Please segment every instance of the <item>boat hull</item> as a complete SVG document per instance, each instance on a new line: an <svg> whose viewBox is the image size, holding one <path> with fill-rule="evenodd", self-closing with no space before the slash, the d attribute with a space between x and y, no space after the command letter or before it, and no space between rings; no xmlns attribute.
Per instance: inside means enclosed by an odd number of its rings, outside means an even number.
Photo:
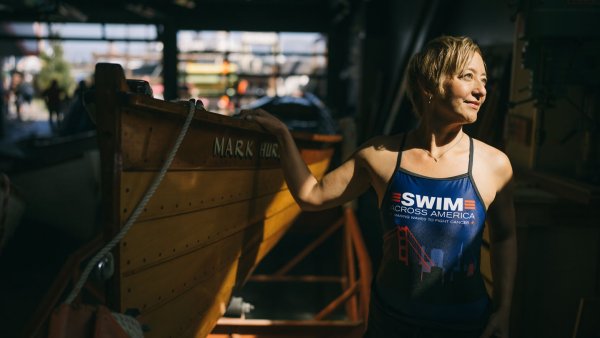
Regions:
<svg viewBox="0 0 600 338"><path fill-rule="evenodd" d="M241 286L255 267L283 235L300 212L285 184L280 167L278 141L254 123L211 113L197 108L192 123L165 177L133 226L114 251L117 272L111 281L109 305L120 312L133 307L140 310L144 322L150 329L146 337L205 337L211 331L219 317L224 313L234 288ZM96 69L96 99L99 145L101 151L103 194L107 238L119 231L127 221L159 171L180 131L190 107L188 102L174 103L157 100L145 95L128 93L121 67L100 63ZM297 134L297 140L304 159L315 176L321 178L326 171L333 153L333 145L341 139L336 135Z"/></svg>

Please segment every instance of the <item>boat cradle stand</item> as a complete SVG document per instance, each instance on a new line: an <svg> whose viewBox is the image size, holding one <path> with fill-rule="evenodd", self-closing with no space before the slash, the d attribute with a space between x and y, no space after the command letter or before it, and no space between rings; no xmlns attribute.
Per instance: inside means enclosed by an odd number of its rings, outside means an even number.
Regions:
<svg viewBox="0 0 600 338"><path fill-rule="evenodd" d="M342 292L310 320L279 320L234 318L224 317L220 318L208 338L234 338L317 337L339 338L344 337L362 337L367 323L372 272L371 262L355 214L351 207L344 207L340 218L325 228L323 232L285 265L272 274L255 274L249 277L249 282L267 282L271 283L284 282L311 283L340 283ZM291 275L287 273L324 242L338 232L342 234L342 271L340 275L327 276L323 275ZM348 320L327 320L341 305L345 305L345 315Z"/></svg>

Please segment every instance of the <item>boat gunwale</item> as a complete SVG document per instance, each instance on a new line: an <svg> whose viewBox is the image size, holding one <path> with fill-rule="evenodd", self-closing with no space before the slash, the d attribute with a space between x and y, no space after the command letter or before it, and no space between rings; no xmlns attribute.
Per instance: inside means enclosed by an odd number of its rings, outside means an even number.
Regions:
<svg viewBox="0 0 600 338"><path fill-rule="evenodd" d="M147 95L128 92L120 92L119 96L123 97L125 105L121 108L130 108L144 110L148 110L156 112L170 114L181 118L185 118L189 112L189 101L170 102L154 98ZM205 109L196 107L193 119L202 121L217 125L255 132L272 136L255 122L246 121L242 119L212 112ZM294 139L301 141L306 141L320 143L340 143L343 137L339 134L325 134L313 133L302 131L290 131Z"/></svg>

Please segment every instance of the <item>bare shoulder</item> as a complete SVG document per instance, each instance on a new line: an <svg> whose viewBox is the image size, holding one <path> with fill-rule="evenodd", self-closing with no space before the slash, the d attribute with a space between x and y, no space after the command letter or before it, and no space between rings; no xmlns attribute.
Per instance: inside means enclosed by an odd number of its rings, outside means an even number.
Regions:
<svg viewBox="0 0 600 338"><path fill-rule="evenodd" d="M380 202L386 189L388 182L394 171L398 156L398 152L401 145L402 137L397 134L392 136L378 136L368 140L354 153L354 158L361 166L367 170L370 176L371 184L379 196Z"/></svg>
<svg viewBox="0 0 600 338"><path fill-rule="evenodd" d="M394 135L390 136L377 136L372 138L368 140L359 147L355 154L357 158L365 160L369 162L372 161L381 159L382 156L386 157L393 153L397 154L400 145L401 139L398 135Z"/></svg>
<svg viewBox="0 0 600 338"><path fill-rule="evenodd" d="M511 164L509 158L505 153L498 149L485 143L473 138L474 142L475 154L476 158L475 165L479 166L483 166L485 170L498 179L501 185L505 185L512 177L513 173Z"/></svg>

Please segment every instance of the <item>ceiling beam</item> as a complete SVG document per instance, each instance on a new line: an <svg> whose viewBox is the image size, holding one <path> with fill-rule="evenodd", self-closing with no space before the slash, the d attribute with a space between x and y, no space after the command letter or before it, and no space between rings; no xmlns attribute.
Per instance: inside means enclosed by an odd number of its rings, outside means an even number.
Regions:
<svg viewBox="0 0 600 338"><path fill-rule="evenodd" d="M83 1L73 0L68 3L69 8L77 8L77 16L71 16L68 11L57 11L51 12L39 10L32 8L22 8L9 11L0 11L0 21L13 22L75 22L82 23L81 18L85 18L87 23L156 24L173 25L179 29L194 30L233 30L260 31L327 32L330 28L334 12L331 9L328 1L317 2L289 2L282 1L275 4L254 3L250 1L242 1L218 3L209 3L190 8L183 7L169 2L147 2L143 6L138 2L126 1L114 3L113 1Z"/></svg>

